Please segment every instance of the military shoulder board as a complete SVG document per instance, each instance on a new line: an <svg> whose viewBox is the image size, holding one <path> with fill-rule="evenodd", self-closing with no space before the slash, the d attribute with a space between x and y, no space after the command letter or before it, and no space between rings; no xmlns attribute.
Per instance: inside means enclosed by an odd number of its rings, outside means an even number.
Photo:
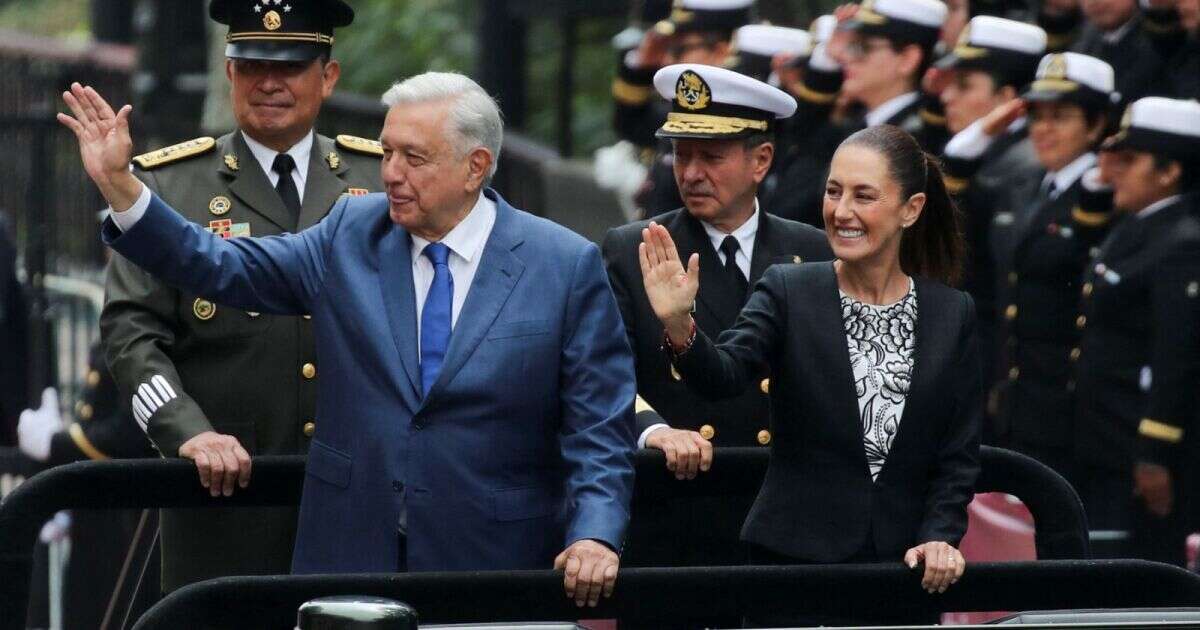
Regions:
<svg viewBox="0 0 1200 630"><path fill-rule="evenodd" d="M382 157L383 151L380 142L355 136L342 134L336 137L336 141L338 146L346 150L362 154L378 157Z"/></svg>
<svg viewBox="0 0 1200 630"><path fill-rule="evenodd" d="M215 147L215 139L211 137L201 137L139 155L132 158L132 162L144 170L149 170L207 153Z"/></svg>

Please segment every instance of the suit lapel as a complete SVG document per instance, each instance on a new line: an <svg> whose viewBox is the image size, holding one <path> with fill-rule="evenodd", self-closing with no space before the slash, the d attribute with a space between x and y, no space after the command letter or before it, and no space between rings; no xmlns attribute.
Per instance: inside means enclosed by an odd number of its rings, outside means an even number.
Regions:
<svg viewBox="0 0 1200 630"><path fill-rule="evenodd" d="M775 248L775 243L771 237L773 233L772 223L775 219L760 209L758 229L755 238L754 249L751 261L749 281L751 289L770 265L776 262L776 258L781 254Z"/></svg>
<svg viewBox="0 0 1200 630"><path fill-rule="evenodd" d="M226 166L222 166L222 171L233 178L229 185L229 190L251 209L278 226L284 232L294 232L296 228L279 195L246 144L240 131L233 134L232 145L240 167L237 171L229 170Z"/></svg>
<svg viewBox="0 0 1200 630"><path fill-rule="evenodd" d="M863 438L856 387L842 313L841 300L833 261L823 263L823 269L816 276L814 295L811 311L815 320L812 330L824 331L814 339L821 347L821 357L828 357L828 371L826 379L828 390L835 399L835 431L844 442L857 445L857 451L861 454L862 472L870 477L865 449L862 444Z"/></svg>
<svg viewBox="0 0 1200 630"><path fill-rule="evenodd" d="M382 240L379 259L382 292L393 339L399 353L411 387L408 391L414 401L421 400L421 385L418 349L415 292L412 271L410 240L407 231L397 226L392 226Z"/></svg>
<svg viewBox="0 0 1200 630"><path fill-rule="evenodd" d="M702 224L684 208L680 210L676 220L677 229L671 230L673 237L676 241L681 260L685 264L692 253L699 253L701 283L696 301L707 308L719 324L722 331L730 327L744 304L745 298L732 285L732 280L727 278L716 252L712 246Z"/></svg>
<svg viewBox="0 0 1200 630"><path fill-rule="evenodd" d="M484 192L496 203L496 221L485 245L479 265L451 337L441 372L426 398L431 399L450 382L480 344L501 310L524 271L526 265L511 251L523 242L517 223L518 217L510 206L494 192L488 190Z"/></svg>
<svg viewBox="0 0 1200 630"><path fill-rule="evenodd" d="M910 384L897 430L889 455L880 474L887 468L887 463L892 459L891 454L906 447L900 446L901 438L912 431L905 428L915 422L921 422L926 407L925 396L935 391L934 374L927 368L931 356L945 356L944 347L946 342L954 338L944 334L934 334L943 327L945 310L948 305L936 303L931 295L930 284L922 277L914 276L917 306L917 316L912 370L910 374Z"/></svg>
<svg viewBox="0 0 1200 630"><path fill-rule="evenodd" d="M315 134L305 182L305 188L297 232L319 222L328 212L346 189L346 183L341 177L348 167L344 161L338 160L336 168L331 168L327 156L336 153L332 142Z"/></svg>

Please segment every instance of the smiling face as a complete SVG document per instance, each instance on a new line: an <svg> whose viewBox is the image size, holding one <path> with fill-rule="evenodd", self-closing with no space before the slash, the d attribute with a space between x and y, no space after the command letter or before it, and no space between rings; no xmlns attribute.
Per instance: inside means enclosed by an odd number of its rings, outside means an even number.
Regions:
<svg viewBox="0 0 1200 630"><path fill-rule="evenodd" d="M234 115L239 127L257 141L278 151L285 151L310 132L314 125L322 103L332 92L340 75L340 66L336 60L323 63L321 59L306 61L271 61L247 59L227 59L226 73L231 85L231 96Z"/></svg>
<svg viewBox="0 0 1200 630"><path fill-rule="evenodd" d="M390 219L410 232L427 240L438 241L471 210L493 161L490 150L482 147L471 148L464 156L453 143L458 134L448 126L449 100L395 105L387 114L380 139L384 153L380 172L388 195Z"/></svg>
<svg viewBox="0 0 1200 630"><path fill-rule="evenodd" d="M1086 113L1080 105L1064 102L1035 102L1030 105L1029 113L1030 137L1039 161L1048 171L1058 171L1091 149L1099 139L1102 132L1103 120L1089 126Z"/></svg>
<svg viewBox="0 0 1200 630"><path fill-rule="evenodd" d="M883 264L898 258L904 227L916 222L925 203L925 193L918 193L906 198L891 173L886 158L880 152L864 146L846 145L838 149L832 160L823 206L823 215L826 233L836 258L850 264Z"/></svg>
<svg viewBox="0 0 1200 630"><path fill-rule="evenodd" d="M738 224L751 214L758 184L765 178L773 157L774 147L769 142L747 149L744 140L676 139L673 143L674 175L681 196L690 214L719 228L731 221Z"/></svg>
<svg viewBox="0 0 1200 630"><path fill-rule="evenodd" d="M912 90L915 83L914 76L921 62L922 54L921 49L915 45L896 46L885 37L855 35L837 54L836 59L842 64L843 78L842 93L853 100L861 102L869 108L874 108L893 97Z"/></svg>
<svg viewBox="0 0 1200 630"><path fill-rule="evenodd" d="M1127 212L1137 212L1162 199L1178 194L1181 170L1177 162L1169 162L1166 166L1161 168L1156 164L1153 154L1141 151L1128 150L1106 152L1106 159L1102 161L1102 177L1113 187L1113 203L1114 207Z"/></svg>

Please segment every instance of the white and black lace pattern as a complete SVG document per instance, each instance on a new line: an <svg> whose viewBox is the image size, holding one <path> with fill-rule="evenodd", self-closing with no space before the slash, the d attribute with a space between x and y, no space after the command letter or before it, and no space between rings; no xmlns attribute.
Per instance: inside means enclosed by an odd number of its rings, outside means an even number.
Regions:
<svg viewBox="0 0 1200 630"><path fill-rule="evenodd" d="M841 292L842 315L849 349L849 354L858 400L865 452L872 479L876 479L884 464L898 430L911 382L917 308L914 284L910 280L910 290L900 301L884 306L864 304Z"/></svg>

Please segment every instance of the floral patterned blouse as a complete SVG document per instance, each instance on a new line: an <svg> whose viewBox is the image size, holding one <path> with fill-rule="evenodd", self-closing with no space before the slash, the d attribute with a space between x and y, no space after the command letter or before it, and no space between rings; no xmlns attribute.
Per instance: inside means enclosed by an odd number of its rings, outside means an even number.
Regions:
<svg viewBox="0 0 1200 630"><path fill-rule="evenodd" d="M862 303L841 292L842 315L848 343L850 360L858 399L865 452L872 479L876 479L885 462L897 432L911 383L917 312L915 285L910 278L910 291L899 301L889 305L880 306Z"/></svg>

